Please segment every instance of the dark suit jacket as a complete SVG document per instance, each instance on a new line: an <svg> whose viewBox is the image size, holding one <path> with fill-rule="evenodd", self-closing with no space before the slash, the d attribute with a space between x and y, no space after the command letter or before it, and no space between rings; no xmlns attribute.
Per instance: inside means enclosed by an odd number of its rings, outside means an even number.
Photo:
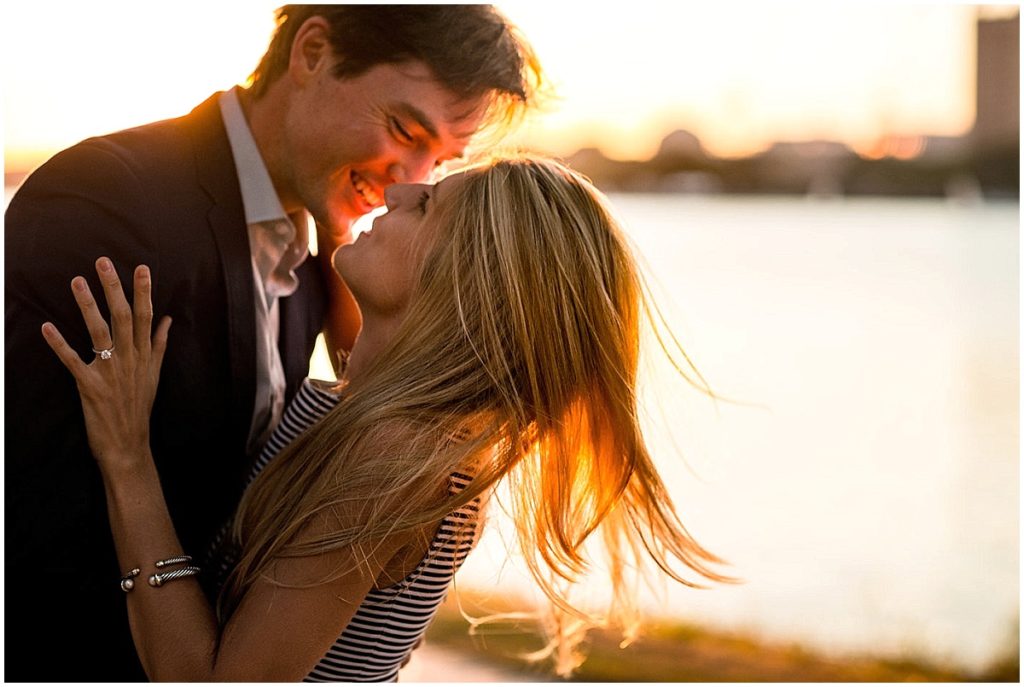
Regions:
<svg viewBox="0 0 1024 687"><path fill-rule="evenodd" d="M5 346L6 680L102 681L144 679L132 646L100 476L88 449L80 404L73 380L41 339L40 325L51 319L86 362L92 359L91 345L68 285L74 275L84 275L103 302L93 263L101 254L111 257L129 291L135 265L148 263L153 274L155 318L168 314L174 318L151 425L153 450L168 505L185 553L200 558L213 534L237 506L248 461L244 449L253 411L255 384L255 324L253 282L247 233L237 175L215 94L187 116L87 140L56 155L27 179L5 212ZM324 285L313 259L299 268L300 290L282 301L280 348L291 398L308 369L308 361L327 306ZM154 561L139 561L145 575Z"/></svg>

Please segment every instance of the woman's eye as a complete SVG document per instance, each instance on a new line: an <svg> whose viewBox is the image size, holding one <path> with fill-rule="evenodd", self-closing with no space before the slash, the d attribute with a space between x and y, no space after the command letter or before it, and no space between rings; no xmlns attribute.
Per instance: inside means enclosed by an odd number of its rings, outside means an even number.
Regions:
<svg viewBox="0 0 1024 687"><path fill-rule="evenodd" d="M392 117L391 120L393 130L397 138L402 141L407 143L413 141L413 137L402 125L396 118Z"/></svg>

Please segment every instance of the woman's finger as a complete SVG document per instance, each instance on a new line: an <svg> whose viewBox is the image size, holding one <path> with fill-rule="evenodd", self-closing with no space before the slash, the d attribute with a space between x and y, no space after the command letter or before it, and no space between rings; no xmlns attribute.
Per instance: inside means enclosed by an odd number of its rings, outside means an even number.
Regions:
<svg viewBox="0 0 1024 687"><path fill-rule="evenodd" d="M75 351L69 346L64 338L52 323L47 322L42 325L42 333L45 341L76 380L80 380L83 374L87 371L87 367Z"/></svg>
<svg viewBox="0 0 1024 687"><path fill-rule="evenodd" d="M109 329L99 310L87 281L82 276L77 276L71 282L73 294L81 312L92 342L92 346L95 351L108 350L114 346Z"/></svg>
<svg viewBox="0 0 1024 687"><path fill-rule="evenodd" d="M137 351L148 351L151 344L153 309L151 295L151 277L149 269L146 265L141 265L136 268L134 275L134 296L133 300L134 328L134 344Z"/></svg>
<svg viewBox="0 0 1024 687"><path fill-rule="evenodd" d="M101 257L96 262L96 270L105 293L107 303L111 316L111 324L113 331L113 344L122 351L122 355L129 354L129 347L133 345L133 320L132 311L125 297L120 279L117 272L109 258Z"/></svg>

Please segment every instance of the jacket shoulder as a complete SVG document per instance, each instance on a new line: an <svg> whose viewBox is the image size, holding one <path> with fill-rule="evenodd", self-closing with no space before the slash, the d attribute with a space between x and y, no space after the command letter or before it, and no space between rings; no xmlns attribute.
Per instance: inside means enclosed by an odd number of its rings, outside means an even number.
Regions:
<svg viewBox="0 0 1024 687"><path fill-rule="evenodd" d="M158 190L153 187L173 180L194 167L201 154L198 148L201 143L196 134L204 124L208 127L220 124L208 116L200 117L199 112L205 103L190 114L86 139L56 154L29 175L13 199L43 196L61 198L69 195L88 196L91 192L102 198L106 190L117 191L121 202L133 192L147 191L151 193Z"/></svg>
<svg viewBox="0 0 1024 687"><path fill-rule="evenodd" d="M4 243L8 264L35 274L41 264L63 263L66 256L89 253L90 259L108 250L112 258L177 254L175 247L193 251L196 240L208 240L207 214L214 203L200 178L219 179L222 186L237 186L237 177L215 97L211 98L187 115L85 140L53 156L27 178L12 199L5 213ZM239 191L236 198L224 192L218 201L230 208L229 216L243 221Z"/></svg>

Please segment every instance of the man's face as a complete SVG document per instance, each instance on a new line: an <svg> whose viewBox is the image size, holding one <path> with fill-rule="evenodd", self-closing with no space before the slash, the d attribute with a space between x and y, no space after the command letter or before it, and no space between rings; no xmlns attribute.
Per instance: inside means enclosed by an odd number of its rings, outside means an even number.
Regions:
<svg viewBox="0 0 1024 687"><path fill-rule="evenodd" d="M427 65L417 62L378 65L358 76L340 80L330 73L333 60L326 60L304 86L293 91L286 113L281 152L282 183L289 188L278 189L282 196L292 196L309 210L316 221L339 232L353 220L383 204L383 189L393 183L416 183L428 180L436 165L460 156L482 119L483 101L460 101L434 79Z"/></svg>

